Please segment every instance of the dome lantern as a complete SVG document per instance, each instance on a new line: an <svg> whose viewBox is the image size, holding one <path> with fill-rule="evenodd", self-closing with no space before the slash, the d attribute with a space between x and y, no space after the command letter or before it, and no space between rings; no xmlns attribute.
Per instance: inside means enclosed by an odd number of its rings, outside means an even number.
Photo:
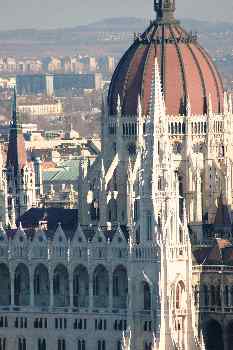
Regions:
<svg viewBox="0 0 233 350"><path fill-rule="evenodd" d="M175 8L175 0L154 0L154 9L157 14L157 21L160 22L170 22L175 20L174 16Z"/></svg>

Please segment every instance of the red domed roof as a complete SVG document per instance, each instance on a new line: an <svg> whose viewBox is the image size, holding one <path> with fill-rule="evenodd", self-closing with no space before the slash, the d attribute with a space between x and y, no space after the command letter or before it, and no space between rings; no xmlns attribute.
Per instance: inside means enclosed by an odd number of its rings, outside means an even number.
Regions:
<svg viewBox="0 0 233 350"><path fill-rule="evenodd" d="M218 113L223 112L223 85L219 74L213 62L208 54L197 42L196 38L193 34L187 33L173 17L174 7L174 0L166 0L164 5L162 0L155 0L155 7L158 15L157 20L150 24L147 30L139 37L134 42L121 59L114 73L110 86L108 98L109 111L111 115L116 115L118 95L121 97L122 111L123 115L137 115L138 96L141 95L142 106L144 115L149 114L150 108L150 103L155 57L157 57L165 100L167 114L171 115L186 114L186 102L189 98L192 114L199 115L204 115L207 111L207 105L210 94L212 100L213 112Z"/></svg>

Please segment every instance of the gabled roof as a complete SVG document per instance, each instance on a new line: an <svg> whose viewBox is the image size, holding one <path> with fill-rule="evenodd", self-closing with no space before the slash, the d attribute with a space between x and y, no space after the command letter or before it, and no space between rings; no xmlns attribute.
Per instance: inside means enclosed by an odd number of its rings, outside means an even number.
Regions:
<svg viewBox="0 0 233 350"><path fill-rule="evenodd" d="M193 255L195 259L194 264L205 265L233 265L233 247L232 243L228 240L224 239L220 239L216 238L218 239L214 239L212 245L207 246L203 246L198 248L193 249Z"/></svg>
<svg viewBox="0 0 233 350"><path fill-rule="evenodd" d="M78 215L77 209L51 208L32 208L27 211L19 218L18 223L20 220L24 229L33 228L38 227L40 222L47 222L48 230L56 230L58 223L61 223L62 228L65 230L72 230L76 228L78 223L77 219Z"/></svg>
<svg viewBox="0 0 233 350"><path fill-rule="evenodd" d="M34 235L34 231L39 227L40 223L46 223L47 229L45 232L48 238L53 238L55 232L59 224L66 235L67 239L71 239L72 240L77 229L78 225L78 209L73 209L55 208L51 207L49 208L31 208L26 212L18 219L17 223L18 225L20 221L25 232L28 236L33 237ZM86 238L86 241L92 241L95 235L97 230L97 226L82 226L82 231ZM101 228L106 242L112 241L115 235L118 231L119 227L116 226L109 230L106 226ZM122 225L120 228L125 239L126 242L128 242L129 236L128 228ZM9 237L14 237L16 230L8 230L7 233Z"/></svg>

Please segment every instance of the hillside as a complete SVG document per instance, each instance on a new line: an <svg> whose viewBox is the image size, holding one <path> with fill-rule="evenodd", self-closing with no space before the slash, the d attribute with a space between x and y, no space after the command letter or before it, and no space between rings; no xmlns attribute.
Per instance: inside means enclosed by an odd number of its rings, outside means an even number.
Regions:
<svg viewBox="0 0 233 350"><path fill-rule="evenodd" d="M0 31L0 55L6 55L29 56L40 56L56 54L59 55L68 55L80 52L85 52L92 51L93 54L101 54L103 53L120 55L132 40L134 32L140 32L144 30L149 22L149 20L133 18L110 18L101 21L73 28L67 28L52 30L38 30L32 29L5 31ZM189 30L197 31L200 36L200 40L207 49L211 50L212 54L220 48L228 49L232 47L233 29L233 24L227 23L215 23L191 20L183 20L182 24Z"/></svg>

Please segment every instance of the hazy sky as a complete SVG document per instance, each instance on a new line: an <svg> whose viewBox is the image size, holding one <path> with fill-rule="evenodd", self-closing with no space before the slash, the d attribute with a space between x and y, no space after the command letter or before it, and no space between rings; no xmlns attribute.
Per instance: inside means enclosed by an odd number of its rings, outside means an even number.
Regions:
<svg viewBox="0 0 233 350"><path fill-rule="evenodd" d="M61 0L0 0L1 7L0 10L0 29L29 28L43 28L66 27L72 27L80 24L89 23L103 18L110 17L127 16L153 18L152 6L153 0ZM182 18L194 18L225 21L229 21L233 22L233 0L176 0L177 6L177 17Z"/></svg>

